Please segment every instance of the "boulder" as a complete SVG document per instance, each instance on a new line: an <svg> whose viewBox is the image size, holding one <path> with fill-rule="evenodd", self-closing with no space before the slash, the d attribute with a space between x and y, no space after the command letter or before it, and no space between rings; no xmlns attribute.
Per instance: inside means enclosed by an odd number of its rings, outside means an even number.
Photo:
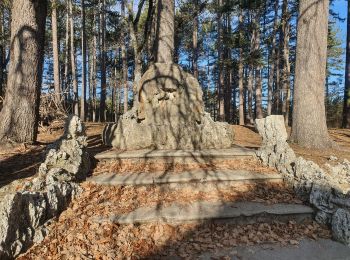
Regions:
<svg viewBox="0 0 350 260"><path fill-rule="evenodd" d="M284 120L283 116L269 116L266 118L256 120L256 127L263 140L262 147L256 152L259 159L266 165L274 167L282 174L284 178L294 189L298 196L307 201L318 210L315 217L316 221L322 224L331 225L334 238L350 246L350 162L346 160L335 165L326 164L325 170L312 161L308 161L301 157L296 157L293 150L289 146L287 142L287 133L284 124ZM337 161L338 159L334 157L330 157L330 161Z"/></svg>
<svg viewBox="0 0 350 260"><path fill-rule="evenodd" d="M105 144L123 150L133 150L149 148L158 149L190 149L188 150L218 148L216 149L232 147L233 142L233 131L227 123L214 122L211 118L209 114L204 112L203 95L199 82L190 74L184 71L177 64L172 64L154 63L146 72L141 79L137 86L138 98L135 107L122 116L117 124L111 124L106 126L103 132L102 138Z"/></svg>
<svg viewBox="0 0 350 260"><path fill-rule="evenodd" d="M312 161L305 160L304 158L298 157L295 162L294 171L294 187L296 191L300 197L308 197L313 187L313 184L317 185L321 185L323 187L329 186L328 177L324 170L318 165ZM328 189L323 189L326 190Z"/></svg>
<svg viewBox="0 0 350 260"><path fill-rule="evenodd" d="M333 235L336 240L340 241L349 246L350 246L350 211L346 209L341 209L341 208L337 210L333 216L332 221L332 227Z"/></svg>
<svg viewBox="0 0 350 260"><path fill-rule="evenodd" d="M312 188L309 198L310 203L319 210L316 216L316 220L320 223L325 224L330 224L332 215L335 211L336 209L332 203L331 200L332 193L332 189L328 186L323 186L315 184Z"/></svg>
<svg viewBox="0 0 350 260"><path fill-rule="evenodd" d="M257 155L265 165L277 168L283 175L286 181L293 182L294 174L293 166L296 159L295 153L289 146L287 142L288 135L287 134L284 121L284 117L279 115L273 115L265 118L256 120L256 128L262 138L262 144L261 148L257 151Z"/></svg>
<svg viewBox="0 0 350 260"><path fill-rule="evenodd" d="M79 181L85 178L90 168L90 159L86 150L87 142L84 127L79 117L72 115L66 121L64 135L57 141L48 147L48 151L46 155L45 162L40 165L39 172L39 176L45 177L51 169L60 169L65 172L66 180L69 181Z"/></svg>
<svg viewBox="0 0 350 260"><path fill-rule="evenodd" d="M335 180L337 183L342 184L350 184L350 162L347 160L345 159L341 162L340 162L333 166L329 164L325 164L328 169L331 176L332 176L331 179Z"/></svg>
<svg viewBox="0 0 350 260"><path fill-rule="evenodd" d="M35 235L35 231L40 225L44 224L46 217L47 202L44 195L38 192L17 192L17 193L6 195L0 203L0 259L11 259L17 256L31 245Z"/></svg>
<svg viewBox="0 0 350 260"><path fill-rule="evenodd" d="M85 179L90 167L89 156L86 150L87 143L83 125L78 116L70 116L67 120L64 135L57 141L49 147L45 161L40 165L39 169L38 176L31 181L26 183L22 189L18 192L6 195L0 204L0 259L13 259L28 248L33 242L42 240L47 233L45 223L62 212L67 207L69 203L81 190L77 182Z"/></svg>

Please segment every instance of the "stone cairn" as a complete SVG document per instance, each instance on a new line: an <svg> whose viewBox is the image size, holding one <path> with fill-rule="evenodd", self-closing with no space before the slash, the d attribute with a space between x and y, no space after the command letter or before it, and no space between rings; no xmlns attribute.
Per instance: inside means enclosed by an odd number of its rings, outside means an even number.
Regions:
<svg viewBox="0 0 350 260"><path fill-rule="evenodd" d="M316 221L322 224L330 225L335 239L349 246L350 246L350 162L346 160L339 162L334 166L326 164L324 170L318 165L301 157L297 157L294 152L287 143L287 134L283 116L269 116L265 118L256 120L256 127L263 140L262 147L257 151L257 155L264 164L271 167L274 167L282 174L285 181L291 185L299 196L314 206L317 210L316 217ZM332 161L338 161L336 157L332 156L328 159Z"/></svg>
<svg viewBox="0 0 350 260"><path fill-rule="evenodd" d="M202 90L197 79L190 74L182 70L179 65L172 63L156 63L151 65L138 83L137 88L137 98L133 108L122 116L117 124L113 124L107 125L103 132L102 137L105 144L124 150L133 150L149 148L156 149L186 149L193 150L197 149L222 148L228 148L232 146L233 140L233 131L227 123L218 122L214 122L208 113L204 112L203 95Z"/></svg>
<svg viewBox="0 0 350 260"><path fill-rule="evenodd" d="M83 124L77 116L70 116L66 122L64 135L57 141L48 147L45 162L41 164L39 168L38 177L24 184L23 188L15 193L9 194L0 202L0 259L13 259L30 247L35 242L41 241L47 233L45 225L50 219L59 215L68 205L72 198L80 192L79 181L84 180L90 168L90 163L89 156L86 150L87 143Z"/></svg>

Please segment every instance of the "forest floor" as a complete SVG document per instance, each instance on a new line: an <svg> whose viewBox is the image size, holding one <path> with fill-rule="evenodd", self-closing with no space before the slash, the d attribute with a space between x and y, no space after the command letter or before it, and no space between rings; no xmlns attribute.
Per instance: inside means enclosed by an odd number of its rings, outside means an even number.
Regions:
<svg viewBox="0 0 350 260"><path fill-rule="evenodd" d="M267 243L296 246L305 238L313 239L330 238L330 232L328 228L321 226L314 222L299 224L292 221L285 223L276 222L247 225L211 224L204 225L192 224L171 225L159 223L136 225L121 225L110 223L96 223L91 218L97 214L106 216L112 212L125 213L141 206L178 201L189 203L196 200L225 201L253 201L271 203L302 203L291 190L282 185L245 185L233 187L217 192L194 192L190 188L180 192L153 186L148 187L142 186L104 186L85 182L81 184L84 192L72 202L68 209L48 226L50 233L41 243L35 245L24 255L20 259L98 259L144 258L151 259L172 255L176 255L182 258L190 258L195 254L206 251L215 252L237 246ZM44 159L45 149L48 144L53 142L63 134L63 125L60 121L47 129L41 129L37 145L14 145L0 146L0 197L10 191L16 190L25 181L34 177L40 164ZM306 149L292 145L297 154L321 164L326 163L331 155L343 159L350 159L350 130L338 129L329 129L330 135L339 144L339 150L322 150ZM250 127L232 126L235 133L235 144L249 148L258 149L261 144L261 137ZM86 128L88 139L88 149L92 156L99 152L110 149L102 144L100 136L104 125L97 123L87 123ZM91 175L96 175L102 172L122 172L142 170L132 165L127 165L122 169L112 163L106 163L94 162ZM248 160L244 160L225 163L219 167L246 169L261 172L273 170ZM228 259L224 254L217 259ZM159 164L157 169L151 168L147 170L159 170Z"/></svg>
<svg viewBox="0 0 350 260"><path fill-rule="evenodd" d="M59 138L63 133L63 122L55 122L51 127L40 129L37 145L18 145L0 144L0 194L2 188L13 182L34 177L40 164L44 159L46 146ZM298 156L302 156L306 159L313 161L321 166L329 161L329 156L335 156L340 160L346 159L350 161L350 129L328 129L332 138L338 145L340 149L324 149L320 150L303 148L292 143L291 146ZM252 149L258 149L261 144L261 137L250 127L238 126L234 125L233 127L235 134L235 144ZM93 157L96 153L110 149L102 144L101 135L104 125L100 123L86 123L86 131L88 138L88 148L89 152ZM99 171L95 169L95 172Z"/></svg>

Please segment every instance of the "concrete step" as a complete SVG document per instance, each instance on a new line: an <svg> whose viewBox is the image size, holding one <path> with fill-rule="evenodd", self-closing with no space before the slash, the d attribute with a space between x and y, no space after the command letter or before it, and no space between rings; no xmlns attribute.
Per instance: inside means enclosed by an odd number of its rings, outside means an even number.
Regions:
<svg viewBox="0 0 350 260"><path fill-rule="evenodd" d="M297 259L304 260L328 260L332 259L343 260L350 259L350 247L335 241L328 239L319 239L315 240L307 239L303 239L298 246L292 245L283 245L279 243L271 244L242 245L228 249L224 249L214 252L213 251L209 252L202 251L200 255L195 258L201 260L223 259L222 256L231 256L225 259L237 260L241 259L258 260L293 260ZM182 259L174 256L173 260Z"/></svg>
<svg viewBox="0 0 350 260"><path fill-rule="evenodd" d="M94 156L96 159L101 161L112 160L124 160L129 159L141 161L157 160L161 159L165 160L169 162L178 162L187 161L206 162L217 159L242 159L255 158L255 154L254 150L249 149L242 147L236 146L229 149L216 149L196 150L192 151L188 150L155 150L149 149L129 151L122 151L112 150L100 153Z"/></svg>
<svg viewBox="0 0 350 260"><path fill-rule="evenodd" d="M135 224L159 222L168 223L178 223L197 222L199 223L217 221L224 221L225 223L246 224L261 222L281 221L286 222L292 220L299 222L312 219L314 210L308 206L297 204L275 204L269 205L264 203L254 202L233 202L227 203L203 201L197 201L190 204L185 204L174 203L166 206L156 205L149 207L141 207L127 214L110 216L109 218L95 216L95 221L99 223L108 222L123 224Z"/></svg>
<svg viewBox="0 0 350 260"><path fill-rule="evenodd" d="M186 171L179 173L168 172L150 173L133 173L120 175L112 173L104 174L89 178L88 181L96 184L105 185L140 185L161 184L182 183L201 182L199 183L212 182L232 182L255 183L267 182L272 183L278 183L283 181L283 180L280 174L270 173L259 173L243 170L195 170L191 171Z"/></svg>

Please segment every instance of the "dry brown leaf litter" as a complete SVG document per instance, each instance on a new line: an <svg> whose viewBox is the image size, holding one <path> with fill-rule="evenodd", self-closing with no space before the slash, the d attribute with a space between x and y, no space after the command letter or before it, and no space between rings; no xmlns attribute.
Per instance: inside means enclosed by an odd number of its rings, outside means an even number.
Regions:
<svg viewBox="0 0 350 260"><path fill-rule="evenodd" d="M229 189L219 192L191 192L191 190L178 192L170 189L161 190L158 186L138 187L126 186L108 187L84 183L82 186L84 190L83 194L71 203L70 207L55 221L49 226L50 234L42 243L36 245L25 254L21 259L121 259L126 258L135 259L148 257L153 258L164 256L175 255L186 258L195 255L200 252L216 250L242 244L268 243L296 244L304 236L315 238L329 236L329 231L315 223L299 224L292 222L285 224L279 222L239 226L224 224L217 224L205 223L200 225L192 224L173 225L156 223L152 224L132 225L121 225L106 223L99 224L93 219L97 216L109 216L113 214L123 214L142 206L175 202L189 203L194 200L219 200L223 201L258 200L272 203L297 201L289 190L279 190L280 187L249 187L238 189Z"/></svg>
<svg viewBox="0 0 350 260"><path fill-rule="evenodd" d="M298 244L301 238L306 236L315 239L319 237L329 237L329 230L314 223L304 224L297 224L293 222L286 224L278 223L241 226L207 224L198 226L193 224L177 225L155 224L146 224L138 226L126 225L120 226L109 223L99 224L92 220L93 216L127 213L141 206L152 205L161 203L165 204L177 201L184 203L189 203L194 200L212 200L233 201L246 200L261 201L269 203L286 202L300 203L291 192L282 187L276 187L275 191L271 187L243 186L227 186L227 189L214 190L210 192L194 192L190 189L179 192L175 189L166 191L160 188L152 187L105 187L88 184L83 184L84 192L82 196L73 202L68 210L49 226L51 233L43 242L35 246L20 259L90 259L153 258L164 255L179 255L184 258L190 258L198 252L208 250L216 250L241 244L266 243ZM133 160L119 165L99 163L94 171L96 173L100 170L108 172L147 172L169 170L177 172L201 168L210 169L216 165L208 164L199 165L163 164L135 164ZM242 169L251 170L263 173L270 173L271 169L263 167L254 160L235 160L226 162L221 161L215 169ZM14 148L5 152L0 160L12 160L17 163L24 160L16 158L16 154L24 154L32 162L28 165L31 169L45 146L37 146L40 153L36 154L27 148L19 146L13 155ZM88 130L90 151L93 153L105 150L101 143L100 133L103 128L103 124L90 124ZM257 134L252 131L243 128L236 132L236 138L242 146L258 148L260 140ZM341 132L334 130L332 134L340 144L350 143L349 132ZM39 134L40 142L50 142L58 138L62 129L51 134ZM334 151L327 151L327 153L316 154L313 159L324 159ZM21 166L20 172L28 173L28 168ZM304 154L296 146L297 154ZM346 155L342 152L339 158Z"/></svg>
<svg viewBox="0 0 350 260"><path fill-rule="evenodd" d="M231 201L250 201L265 202L270 204L279 203L303 203L295 197L293 192L281 184L259 184L261 185L249 184L244 185L231 183L217 190L215 186L210 189L203 191L194 188L190 186L183 188L182 185L174 187L170 185L127 186L106 186L90 184L86 183L82 185L85 191L79 199L73 202L71 208L75 210L80 208L87 213L92 210L97 214L104 216L111 214L120 214L132 211L139 207L159 205L167 205L175 202L184 204L199 200L228 202Z"/></svg>
<svg viewBox="0 0 350 260"><path fill-rule="evenodd" d="M94 170L92 174L97 175L105 173L116 173L120 174L137 173L167 172L178 173L185 171L190 171L199 169L208 170L244 170L251 171L259 173L267 174L276 173L276 170L262 165L261 163L254 159L244 159L222 160L216 160L211 163L166 163L162 161L136 162L130 159L124 159L120 161L113 161L99 162Z"/></svg>
<svg viewBox="0 0 350 260"><path fill-rule="evenodd" d="M202 252L213 252L234 247L238 245L249 245L265 243L275 243L297 245L302 238L306 237L314 239L330 237L329 231L314 222L299 224L292 222L286 223L274 222L270 224L265 223L249 225L237 225L205 223L200 225L190 224L175 225L165 224L119 225L109 223L99 224L91 222L82 217L79 222L72 223L70 218L62 218L51 226L51 233L42 243L35 246L19 259L146 259L155 259L167 256L179 256L184 259L191 258Z"/></svg>

